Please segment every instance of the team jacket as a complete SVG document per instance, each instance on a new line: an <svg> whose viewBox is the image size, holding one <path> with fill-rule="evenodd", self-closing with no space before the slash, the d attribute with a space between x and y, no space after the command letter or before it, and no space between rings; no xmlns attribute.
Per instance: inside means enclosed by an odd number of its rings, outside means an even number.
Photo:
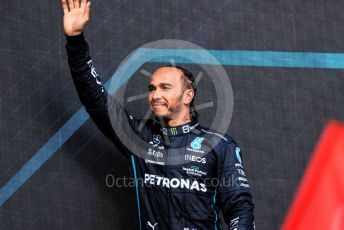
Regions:
<svg viewBox="0 0 344 230"><path fill-rule="evenodd" d="M135 182L139 228L153 230L183 230L222 229L219 211L231 230L243 230L254 229L253 204L250 189L242 163L242 155L240 149L231 136L227 135L222 135L199 125L196 121L176 127L163 127L153 119L148 120L142 126L142 120L138 120L130 116L116 99L109 96L102 84L89 55L89 47L82 34L77 36L68 37L66 46L69 64L74 83L81 101L92 119L100 130L127 156L130 162L132 175ZM133 150L121 141L122 130L125 125L134 131L130 134L136 136L143 142L133 142L140 153L136 154ZM128 134L129 138L136 139Z"/></svg>

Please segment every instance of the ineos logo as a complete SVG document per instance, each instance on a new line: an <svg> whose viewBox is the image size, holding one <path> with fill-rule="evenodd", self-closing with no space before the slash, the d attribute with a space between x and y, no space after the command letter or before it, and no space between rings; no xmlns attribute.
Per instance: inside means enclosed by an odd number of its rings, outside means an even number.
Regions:
<svg viewBox="0 0 344 230"><path fill-rule="evenodd" d="M204 158L192 155L185 155L185 160L188 161L192 161L201 163L205 164L206 162L206 158Z"/></svg>

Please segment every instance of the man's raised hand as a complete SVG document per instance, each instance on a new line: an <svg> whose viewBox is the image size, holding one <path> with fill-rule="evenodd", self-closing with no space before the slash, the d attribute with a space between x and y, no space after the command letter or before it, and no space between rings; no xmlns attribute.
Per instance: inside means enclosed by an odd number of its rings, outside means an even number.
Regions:
<svg viewBox="0 0 344 230"><path fill-rule="evenodd" d="M64 13L63 24L64 22L64 31L66 35L71 36L80 35L83 30L86 24L89 20L90 12L90 2L87 2L87 0L61 0L62 2L62 6Z"/></svg>

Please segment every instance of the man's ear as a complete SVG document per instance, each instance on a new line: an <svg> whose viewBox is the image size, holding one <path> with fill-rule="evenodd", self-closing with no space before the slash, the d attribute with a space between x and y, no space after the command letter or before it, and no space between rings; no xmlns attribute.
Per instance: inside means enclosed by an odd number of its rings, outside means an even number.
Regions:
<svg viewBox="0 0 344 230"><path fill-rule="evenodd" d="M194 97L194 90L192 89L187 89L184 91L183 102L185 104L190 104Z"/></svg>

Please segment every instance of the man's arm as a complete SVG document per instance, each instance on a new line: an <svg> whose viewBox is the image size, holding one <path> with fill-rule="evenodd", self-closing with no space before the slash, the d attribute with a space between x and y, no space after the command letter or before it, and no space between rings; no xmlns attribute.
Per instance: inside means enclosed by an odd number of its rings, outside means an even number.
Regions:
<svg viewBox="0 0 344 230"><path fill-rule="evenodd" d="M107 101L108 97L107 93L103 86L99 76L96 72L92 60L89 55L89 48L87 43L84 38L82 33L75 36L66 36L67 41L66 48L68 56L68 60L74 84L77 90L81 103L85 106L86 110L99 129L109 138L114 142L117 142L116 136L109 117Z"/></svg>
<svg viewBox="0 0 344 230"><path fill-rule="evenodd" d="M226 222L230 230L250 230L254 229L254 219L253 212L254 206L249 185L245 173L242 163L242 155L240 149L236 143L232 138L228 137L228 141L222 144L218 161L218 172L220 181L219 194L219 204Z"/></svg>
<svg viewBox="0 0 344 230"><path fill-rule="evenodd" d="M122 144L115 132L119 130L125 125L133 127L136 125L137 121L131 118L120 104L116 100L115 98L109 96L102 84L100 77L96 71L92 60L89 54L89 48L88 44L85 40L82 31L84 27L89 19L90 9L90 4L85 2L87 0L81 0L81 4L77 1L70 0L67 8L67 4L66 0L62 0L62 5L64 12L64 28L67 41L66 48L68 56L68 61L75 86L77 90L81 103L85 106L86 110L99 129L113 142L123 151L127 153L127 148ZM111 114L112 118L110 121L109 108L111 108Z"/></svg>

